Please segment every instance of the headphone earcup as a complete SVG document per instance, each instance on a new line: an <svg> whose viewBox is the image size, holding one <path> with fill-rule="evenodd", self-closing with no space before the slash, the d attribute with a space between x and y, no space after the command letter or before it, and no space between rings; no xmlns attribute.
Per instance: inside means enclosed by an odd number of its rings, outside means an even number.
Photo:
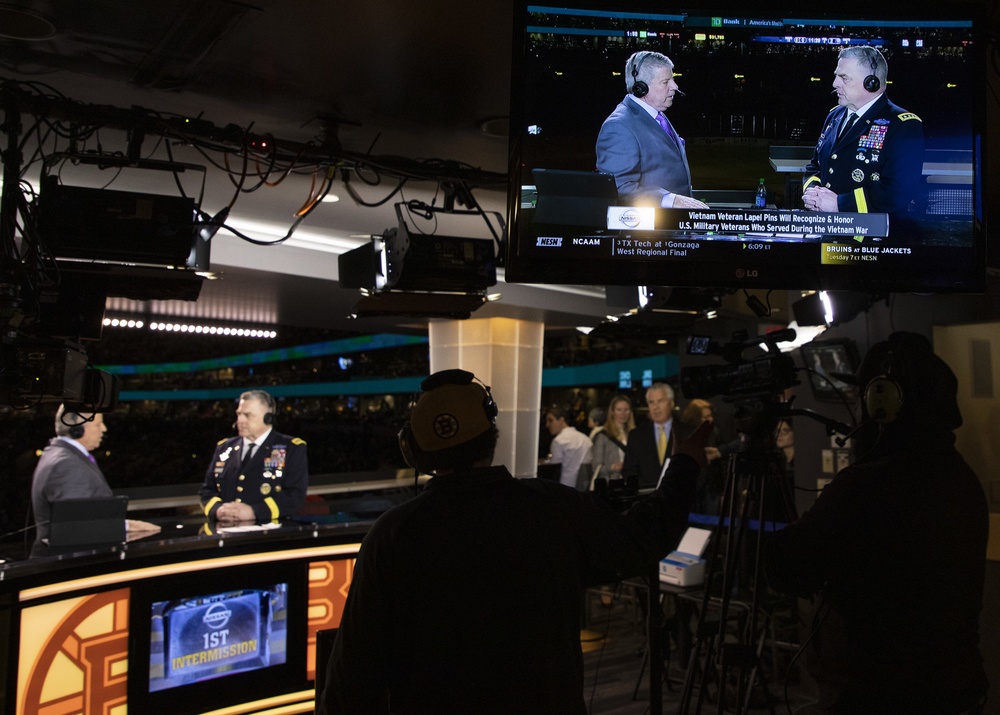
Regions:
<svg viewBox="0 0 1000 715"><path fill-rule="evenodd" d="M418 459L418 451L416 447L416 443L413 437L410 421L406 421L398 434L398 441L400 449L406 464L415 469L419 469L417 465Z"/></svg>
<svg viewBox="0 0 1000 715"><path fill-rule="evenodd" d="M869 48L867 53L871 69L870 74L863 79L863 86L866 91L873 93L878 91L881 87L881 82L876 73L878 62L879 54L876 49Z"/></svg>
<svg viewBox="0 0 1000 715"><path fill-rule="evenodd" d="M883 374L869 381L864 390L865 405L868 415L879 424L887 424L893 422L898 416L903 405L903 393L899 383Z"/></svg>
<svg viewBox="0 0 1000 715"><path fill-rule="evenodd" d="M274 420L274 412L266 412L263 417L262 420L265 425L269 425L273 424Z"/></svg>
<svg viewBox="0 0 1000 715"><path fill-rule="evenodd" d="M68 433L69 437L75 440L79 440L83 437L85 433L85 429L82 424L78 424L70 427Z"/></svg>
<svg viewBox="0 0 1000 715"><path fill-rule="evenodd" d="M487 419L494 424L496 423L499 410L497 405L492 396L489 386L481 384L485 391L486 395L483 401L483 406Z"/></svg>
<svg viewBox="0 0 1000 715"><path fill-rule="evenodd" d="M642 64L649 55L649 53L642 53L642 55L637 61L633 58L631 74L633 80L633 84L631 90L632 95L637 98L641 98L647 95L649 91L649 87L647 83L638 79L639 71Z"/></svg>

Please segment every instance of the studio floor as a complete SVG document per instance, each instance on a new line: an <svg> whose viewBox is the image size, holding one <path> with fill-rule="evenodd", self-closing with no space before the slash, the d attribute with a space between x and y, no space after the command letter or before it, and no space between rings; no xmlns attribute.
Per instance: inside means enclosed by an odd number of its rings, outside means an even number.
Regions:
<svg viewBox="0 0 1000 715"><path fill-rule="evenodd" d="M648 663L646 658L647 628L645 621L644 593L620 587L611 593L610 605L604 605L610 599L589 591L585 603L585 626L581 633L585 667L585 698L590 715L641 715L652 713ZM767 692L760 686L754 687L747 712L773 712L779 715L812 715L813 700L807 688L799 683L799 668L794 662L788 667L794 653L790 648L773 648L767 645L762 660ZM683 696L687 674L687 661L681 662L681 649L675 636L670 635L670 655L662 661L662 713L666 715L693 715L719 712L718 680L710 678L704 701L698 704L698 678L692 679L692 695L686 702ZM731 668L727 680L731 683L726 692L724 712L744 712L736 707L736 686L739 679L739 668Z"/></svg>

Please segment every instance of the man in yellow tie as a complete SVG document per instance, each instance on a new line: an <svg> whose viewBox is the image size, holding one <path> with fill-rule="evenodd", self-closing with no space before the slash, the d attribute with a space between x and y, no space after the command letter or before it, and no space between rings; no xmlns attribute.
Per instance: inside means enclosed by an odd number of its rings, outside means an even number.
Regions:
<svg viewBox="0 0 1000 715"><path fill-rule="evenodd" d="M675 400L673 388L665 383L655 383L647 389L646 400L650 424L638 426L630 432L623 463L622 475L626 480L634 479L639 488L655 487L668 463L675 439L673 432Z"/></svg>

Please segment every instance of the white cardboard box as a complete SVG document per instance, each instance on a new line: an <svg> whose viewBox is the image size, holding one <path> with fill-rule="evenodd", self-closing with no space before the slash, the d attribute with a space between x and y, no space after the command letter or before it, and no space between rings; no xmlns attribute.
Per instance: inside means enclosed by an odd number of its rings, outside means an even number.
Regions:
<svg viewBox="0 0 1000 715"><path fill-rule="evenodd" d="M676 550L672 552L660 562L659 573L660 581L679 586L695 586L703 583L705 575L705 562L702 556L706 547L711 534L710 530L689 527Z"/></svg>

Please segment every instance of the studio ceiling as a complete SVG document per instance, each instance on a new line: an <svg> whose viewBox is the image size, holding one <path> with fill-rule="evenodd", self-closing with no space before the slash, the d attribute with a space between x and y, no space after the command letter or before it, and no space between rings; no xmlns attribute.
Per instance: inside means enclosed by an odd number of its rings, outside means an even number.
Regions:
<svg viewBox="0 0 1000 715"><path fill-rule="evenodd" d="M509 0L431 0L419 3L389 0L360 3L271 0L243 3L224 0L84 0L79 2L17 1L0 4L0 77L30 83L31 91L123 110L136 106L159 114L199 118L221 129L233 125L254 135L351 158L370 156L389 165L438 160L443 172L458 171L476 177L475 197L485 210L504 215L512 8ZM197 303L110 300L112 309L366 331L398 327L422 329L425 322L410 318L344 322L358 294L338 288L336 253L314 250L310 243L334 242L336 252L397 225L394 200L443 201L435 181L410 181L382 206L359 206L337 180L329 190L341 200L319 206L298 226L294 239L279 247L258 247L220 231L213 240L212 265L224 278L206 284ZM496 288L504 297L475 313L544 320L548 325L595 324L606 311L600 289L547 292L502 283ZM316 178L307 169L291 172L281 184L238 196L227 222L264 241L283 235L314 190ZM114 177L77 165L59 176L65 182L131 191L174 192L172 176L127 169ZM235 197L233 181L203 156L175 141L171 146L174 160L206 165L203 210L212 215ZM416 230L487 239L491 234L481 218L437 215ZM366 203L379 203L392 193L397 181L373 171L351 185ZM123 132L106 131L89 140L88 150L125 151ZM143 156L163 157L163 143L147 136L142 144Z"/></svg>

